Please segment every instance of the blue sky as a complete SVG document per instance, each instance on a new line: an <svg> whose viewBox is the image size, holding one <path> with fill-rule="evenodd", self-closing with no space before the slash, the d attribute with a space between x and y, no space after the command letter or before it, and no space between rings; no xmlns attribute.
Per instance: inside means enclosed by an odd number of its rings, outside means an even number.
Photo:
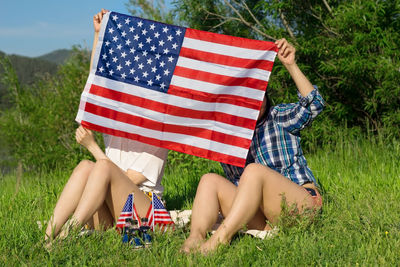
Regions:
<svg viewBox="0 0 400 267"><path fill-rule="evenodd" d="M111 0L68 0L64 1L50 0L0 0L0 50L8 54L16 54L33 57L42 55L57 49L68 48L78 44L91 49L93 34L92 18L102 7L114 11L124 13L128 13L127 9L125 5L128 1Z"/></svg>

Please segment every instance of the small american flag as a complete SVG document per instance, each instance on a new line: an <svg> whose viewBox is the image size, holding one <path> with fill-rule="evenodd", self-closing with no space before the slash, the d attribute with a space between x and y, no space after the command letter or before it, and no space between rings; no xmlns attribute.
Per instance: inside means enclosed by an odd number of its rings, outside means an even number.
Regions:
<svg viewBox="0 0 400 267"><path fill-rule="evenodd" d="M160 199L156 194L152 193L151 196L151 203L147 213L145 217L148 219L148 227L149 225L154 232L155 228L160 230L165 231L169 229L174 229L174 223L170 216L169 212L165 208ZM137 221L139 226L143 225L142 221L136 210L134 203L134 194L132 193L128 195L127 200L119 217L117 221L116 228L122 232L122 230L125 225L125 220L129 218Z"/></svg>
<svg viewBox="0 0 400 267"><path fill-rule="evenodd" d="M158 229L162 231L166 231L168 229L174 229L174 223L169 213L164 206L157 195L156 194L152 194L152 206L153 210L152 213L152 217L149 218L149 224L151 225L152 229L152 230L157 229Z"/></svg>
<svg viewBox="0 0 400 267"><path fill-rule="evenodd" d="M127 200L119 217L116 225L117 229L122 229L125 225L125 220L129 218L134 218L139 221L138 218L137 213L134 206L134 195L132 192L130 195L129 193Z"/></svg>
<svg viewBox="0 0 400 267"><path fill-rule="evenodd" d="M85 127L102 132L135 140L145 143L235 165L244 166L255 126L277 50L275 43L229 36L170 25L112 12L103 17L98 43L95 51L92 68L82 95L78 114L76 120Z"/></svg>

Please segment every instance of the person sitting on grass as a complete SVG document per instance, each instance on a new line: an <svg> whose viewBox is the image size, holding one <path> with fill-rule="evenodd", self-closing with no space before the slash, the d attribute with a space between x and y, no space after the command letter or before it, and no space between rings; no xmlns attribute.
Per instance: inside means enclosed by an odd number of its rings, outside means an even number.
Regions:
<svg viewBox="0 0 400 267"><path fill-rule="evenodd" d="M277 222L282 211L281 207L282 201L295 212L301 215L308 209L313 215L322 207L322 199L318 191L315 178L308 166L300 145L300 131L311 123L314 118L323 110L324 101L318 91L305 76L297 65L295 59L295 48L284 39L279 39L276 43L278 50L278 58L289 72L299 91L299 102L274 106L270 106L267 94L264 98L244 169L230 165L222 164L225 174L230 181L216 174L211 173L203 176L199 183L193 205L190 232L181 249L183 252L198 251L205 253L215 250L219 244L229 243L235 233L245 226L249 229L268 230ZM217 221L220 211L225 219L212 236L206 241L206 234Z"/></svg>
<svg viewBox="0 0 400 267"><path fill-rule="evenodd" d="M81 227L87 223L97 229L109 228L117 222L120 214L130 194L134 193L134 208L133 213L140 219L149 216L151 201L149 192L161 195L163 191L161 182L168 153L167 149L156 147L120 137L104 135L105 154L96 142L91 131L81 126L76 131L76 141L89 150L96 160L96 162L85 160L79 163L68 180L55 207L54 212L47 226L45 239L51 246L51 241L58 236L62 238L66 236L71 227ZM97 43L101 23L103 16L107 11L103 9L93 19L95 34L92 57ZM124 221L117 223L117 227L123 227Z"/></svg>

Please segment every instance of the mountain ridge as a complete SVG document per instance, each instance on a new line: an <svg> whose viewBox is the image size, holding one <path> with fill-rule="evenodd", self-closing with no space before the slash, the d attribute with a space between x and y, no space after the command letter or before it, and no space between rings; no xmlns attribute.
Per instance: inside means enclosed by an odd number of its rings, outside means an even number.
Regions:
<svg viewBox="0 0 400 267"><path fill-rule="evenodd" d="M65 63L65 62L71 55L73 50L69 49L57 49L39 56L33 57L21 55L13 53L9 54L4 52L0 50L0 56L6 56L11 57L9 56L18 57L29 59L36 59L48 61L54 63L58 65Z"/></svg>
<svg viewBox="0 0 400 267"><path fill-rule="evenodd" d="M63 49L59 49L37 57L29 57L16 54L7 54L0 50L0 59L6 57L8 58L17 75L20 84L25 85L29 85L33 84L38 77L42 77L48 75L52 76L56 74L59 66L65 63L67 59L71 56L73 50ZM7 85L3 83L0 79L0 109L5 106L10 106L7 100ZM0 77L3 77L4 70L1 64L0 67Z"/></svg>

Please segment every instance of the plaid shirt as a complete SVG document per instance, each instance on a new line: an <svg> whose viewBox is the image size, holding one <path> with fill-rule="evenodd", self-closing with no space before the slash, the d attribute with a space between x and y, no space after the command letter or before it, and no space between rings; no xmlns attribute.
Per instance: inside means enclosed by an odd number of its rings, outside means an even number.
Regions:
<svg viewBox="0 0 400 267"><path fill-rule="evenodd" d="M295 103L277 105L270 108L268 116L257 124L247 158L246 165L253 163L258 163L267 166L300 185L310 182L317 184L314 176L308 166L300 145L300 131L310 124L315 117L323 110L324 105L324 101L318 91L316 85L315 88L310 94L303 98L298 92L299 102ZM232 182L237 185L244 168L226 164L221 164L228 179Z"/></svg>

